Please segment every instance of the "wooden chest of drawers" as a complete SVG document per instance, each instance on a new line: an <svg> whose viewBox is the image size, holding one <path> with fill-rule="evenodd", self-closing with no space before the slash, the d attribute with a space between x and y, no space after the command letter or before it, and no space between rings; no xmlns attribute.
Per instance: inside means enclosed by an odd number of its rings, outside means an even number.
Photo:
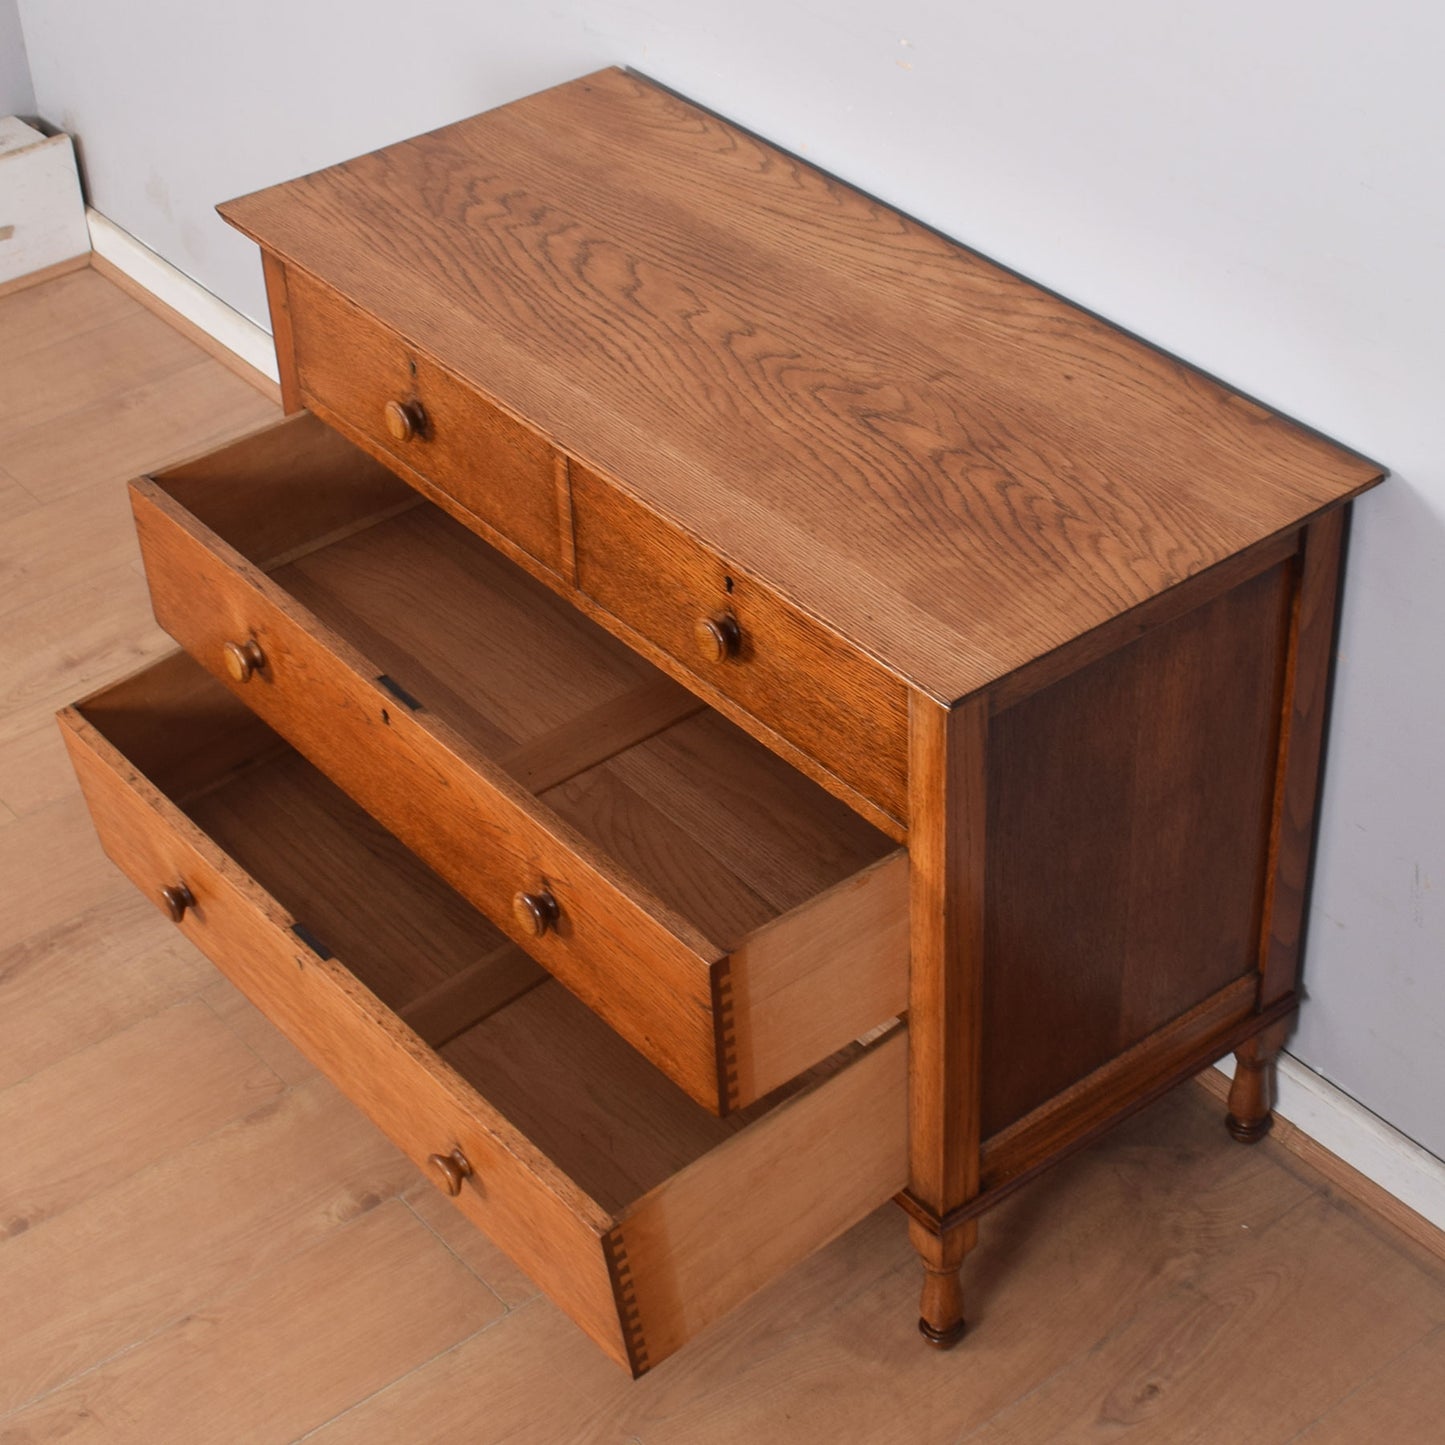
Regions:
<svg viewBox="0 0 1445 1445"><path fill-rule="evenodd" d="M185 651L61 714L104 846L119 865L618 1361L641 1373L755 1289L896 1195L924 1264L923 1333L942 1346L962 1333L961 1264L983 1211L1042 1167L1227 1050L1240 1053L1229 1124L1245 1140L1268 1128L1271 1066L1294 1010L1347 502L1380 471L638 77L608 71L222 208L263 250L288 420L132 486L155 614Z"/></svg>

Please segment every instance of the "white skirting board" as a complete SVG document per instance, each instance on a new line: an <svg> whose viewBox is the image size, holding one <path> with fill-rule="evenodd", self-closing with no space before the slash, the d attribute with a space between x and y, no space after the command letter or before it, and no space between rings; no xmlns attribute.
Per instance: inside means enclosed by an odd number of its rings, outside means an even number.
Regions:
<svg viewBox="0 0 1445 1445"><path fill-rule="evenodd" d="M236 311L93 208L86 209L92 250L257 371L276 382L279 378L271 334Z"/></svg>
<svg viewBox="0 0 1445 1445"><path fill-rule="evenodd" d="M1362 1175L1372 1181L1436 1227L1445 1231L1445 1163L1398 1131L1288 1053L1282 1053L1278 1063L1276 1113ZM1235 1062L1231 1056L1215 1065L1223 1073L1232 1078Z"/></svg>

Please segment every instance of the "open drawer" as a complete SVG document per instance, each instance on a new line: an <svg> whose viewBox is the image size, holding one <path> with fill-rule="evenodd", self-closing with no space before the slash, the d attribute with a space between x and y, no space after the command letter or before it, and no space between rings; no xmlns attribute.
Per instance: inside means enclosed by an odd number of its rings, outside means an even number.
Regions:
<svg viewBox="0 0 1445 1445"><path fill-rule="evenodd" d="M179 653L60 715L67 743L103 844L113 860L404 1150L607 1351L638 1374L665 1357L699 1329L904 1186L906 1041L901 1024L841 1051L763 1102L719 1120L691 1101L496 930L410 852L185 656Z"/></svg>
<svg viewBox="0 0 1445 1445"><path fill-rule="evenodd" d="M304 414L132 487L134 507L157 619L196 659L696 1100L719 1114L744 1107L907 1007L907 853L314 418Z"/></svg>

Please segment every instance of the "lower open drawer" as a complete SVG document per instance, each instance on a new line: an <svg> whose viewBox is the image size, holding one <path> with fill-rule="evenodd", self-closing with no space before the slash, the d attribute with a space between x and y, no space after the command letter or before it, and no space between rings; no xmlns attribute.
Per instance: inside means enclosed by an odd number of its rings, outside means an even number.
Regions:
<svg viewBox="0 0 1445 1445"><path fill-rule="evenodd" d="M612 1356L638 1374L659 1362L698 1330L901 1189L906 1181L906 1040L900 1023L852 1045L753 1106L719 1119L689 1099L188 657L178 654L60 714L67 744L106 851L191 939Z"/></svg>

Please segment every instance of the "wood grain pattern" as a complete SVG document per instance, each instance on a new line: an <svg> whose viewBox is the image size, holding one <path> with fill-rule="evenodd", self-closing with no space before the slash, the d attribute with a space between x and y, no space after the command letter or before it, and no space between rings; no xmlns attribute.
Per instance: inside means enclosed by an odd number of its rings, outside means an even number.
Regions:
<svg viewBox="0 0 1445 1445"><path fill-rule="evenodd" d="M26 817L0 824L0 878L5 878L6 896L4 909L0 911L0 951L8 952L11 948L55 928L81 908L99 902L119 902L117 882L96 845L92 829L86 824L83 801L75 796L64 798Z"/></svg>
<svg viewBox="0 0 1445 1445"><path fill-rule="evenodd" d="M297 370L296 351L287 283L286 269L271 253L262 253L262 264L272 333L278 364L280 400L283 412L289 416L300 410L302 404Z"/></svg>
<svg viewBox="0 0 1445 1445"><path fill-rule="evenodd" d="M276 584L363 652L424 707L500 759L526 773L528 751L559 756L570 745L572 762L591 767L614 749L658 729L653 714L626 706L639 695L670 696L655 671L434 508L425 505L311 553L272 574ZM630 739L613 731L631 717L639 725ZM686 710L674 684L669 707ZM618 708L604 734L604 709ZM584 733L582 720L590 714L594 732Z"/></svg>
<svg viewBox="0 0 1445 1445"><path fill-rule="evenodd" d="M906 1179L906 1037L902 1029L892 1032L832 1081L778 1108L644 1197L625 1214L611 1237L630 1274L636 1317L629 1339L635 1370L651 1368L707 1325L895 1194Z"/></svg>
<svg viewBox="0 0 1445 1445"><path fill-rule="evenodd" d="M160 1010L176 1004L208 983L214 972L157 914L154 905L131 892L118 898L102 897L46 928L0 950L0 984L6 1003L0 1011L0 1088L6 1087L138 1023Z"/></svg>
<svg viewBox="0 0 1445 1445"><path fill-rule="evenodd" d="M309 417L300 416L278 425L274 417L221 447L208 448L157 471L168 494L257 565L269 569L305 555L320 543L388 514L418 504L414 494L388 470Z"/></svg>
<svg viewBox="0 0 1445 1445"><path fill-rule="evenodd" d="M402 1020L433 1048L438 1048L547 979L548 975L512 944L506 943L403 1004L398 1011Z"/></svg>
<svg viewBox="0 0 1445 1445"><path fill-rule="evenodd" d="M0 797L11 815L18 818L59 800L74 791L74 780L60 739L53 726L53 718L39 709L26 707L24 717L4 728L6 738L0 752Z"/></svg>
<svg viewBox="0 0 1445 1445"><path fill-rule="evenodd" d="M407 1205L447 1247L483 1281L509 1310L540 1297L536 1284L429 1180L419 1177L402 1196ZM610 1361L587 1342L585 1346L612 1378L622 1378ZM575 1334L582 1334L567 1320L567 1328ZM557 1310L558 1318L566 1318Z"/></svg>
<svg viewBox="0 0 1445 1445"><path fill-rule="evenodd" d="M288 268L286 289L301 397L343 420L341 430L374 456L420 470L469 510L554 571L562 565L561 540L565 516L559 515L554 454L544 438L411 345L302 271ZM425 419L423 429L409 441L399 441L388 433L383 414L388 401L410 401Z"/></svg>
<svg viewBox="0 0 1445 1445"><path fill-rule="evenodd" d="M18 461L9 445L72 413L94 407L124 379L134 380L131 357L138 351L148 356L150 378L159 380L191 367L202 355L191 342L177 334L160 319L136 305L102 326L89 327L79 335L53 337L45 347L0 357L0 383L8 403L0 425L0 440L7 442L6 469L24 481L23 447ZM73 355L83 346L90 365L77 373Z"/></svg>
<svg viewBox="0 0 1445 1445"><path fill-rule="evenodd" d="M7 614L0 636L0 678L4 679L5 696L0 708L0 741L7 742L29 731L72 697L169 650L168 638L150 616L144 580L132 563L106 571Z"/></svg>
<svg viewBox="0 0 1445 1445"><path fill-rule="evenodd" d="M271 895L326 948L347 959L370 989L394 1010L410 1004L416 996L456 980L486 959L498 973L497 986L504 992L513 985L510 955L501 936L396 840L298 755L283 748L255 767L181 804L186 812L242 868L271 875ZM357 854L387 879L386 908L378 908L371 871L340 865ZM165 786L164 771L148 768L149 773Z"/></svg>
<svg viewBox="0 0 1445 1445"><path fill-rule="evenodd" d="M859 1036L871 1022L901 1016L908 1008L908 857L901 849L836 885L830 895L801 906L762 926L732 954L727 978L734 1029L731 1091L740 1099L759 1099L798 1073L802 1061L821 1057L841 1040Z"/></svg>
<svg viewBox="0 0 1445 1445"><path fill-rule="evenodd" d="M722 1143L748 1122L740 1113L721 1120L703 1110L554 981L547 982L448 1042L441 1056L611 1218L641 1196Z"/></svg>
<svg viewBox="0 0 1445 1445"><path fill-rule="evenodd" d="M0 468L0 518L7 522L22 515L36 506L36 499L12 477Z"/></svg>
<svg viewBox="0 0 1445 1445"><path fill-rule="evenodd" d="M124 492L112 482L87 487L31 506L20 515L5 518L0 543L0 605L6 613L40 602L70 587L83 586L100 573L108 573L135 563L138 557L133 532L125 515Z"/></svg>
<svg viewBox="0 0 1445 1445"><path fill-rule="evenodd" d="M1380 471L638 77L610 70L222 207L232 223L438 358L659 514L934 696L949 701L984 686L1145 599L1379 479Z"/></svg>
<svg viewBox="0 0 1445 1445"><path fill-rule="evenodd" d="M571 471L578 586L624 622L666 650L686 668L769 723L898 820L907 822L907 703L904 685L816 622L785 603L724 556L668 526L583 465ZM694 635L696 624L716 612L736 619L740 645L726 659L710 660L699 654Z"/></svg>
<svg viewBox="0 0 1445 1445"><path fill-rule="evenodd" d="M1277 1002L1274 1014L1261 1020L1254 1013L1251 979L1232 982L1012 1124L985 1140L983 1151L983 1183L994 1201L1001 1191L1140 1107L1180 1079L1198 1071L1205 1061L1227 1053L1247 1036L1292 1011L1294 1000Z"/></svg>
<svg viewBox="0 0 1445 1445"><path fill-rule="evenodd" d="M889 842L718 715L703 711L601 763L545 794L546 800L663 901L694 920L727 948L741 945L751 931L814 898L893 851Z"/></svg>
<svg viewBox="0 0 1445 1445"><path fill-rule="evenodd" d="M719 1096L732 1108L745 1106L906 1007L906 858L878 834L717 715L704 712L547 792L544 801L666 905L701 928L727 955L713 974L714 1010L718 1025Z"/></svg>
<svg viewBox="0 0 1445 1445"><path fill-rule="evenodd" d="M543 793L697 714L704 706L697 698L661 674L638 685L634 690L598 704L506 754L502 761L506 771L533 792Z"/></svg>
<svg viewBox="0 0 1445 1445"><path fill-rule="evenodd" d="M910 843L909 1126L908 1202L918 1207L915 1219L930 1227L910 1231L926 1272L919 1326L935 1345L954 1343L963 1330L963 1304L958 1279L964 1253L977 1241L973 1223L949 1230L941 1224L979 1192L985 1033L986 831L990 779L987 773L989 723L982 699L952 711L915 695L910 716L910 814L914 820Z"/></svg>
<svg viewBox="0 0 1445 1445"><path fill-rule="evenodd" d="M1280 737L1259 956L1261 1004L1267 1004L1294 988L1300 967L1335 642L1338 595L1348 521L1348 509L1339 509L1319 519L1307 530L1293 598L1283 716Z"/></svg>
<svg viewBox="0 0 1445 1445"><path fill-rule="evenodd" d="M623 1215L640 1197L662 1186L785 1105L846 1072L864 1049L853 1045L749 1108L719 1119L698 1106L555 981L549 981L477 1023L445 1046L442 1056L567 1176L612 1215ZM730 1194L717 1171L719 1200Z"/></svg>
<svg viewBox="0 0 1445 1445"><path fill-rule="evenodd" d="M1302 532L1293 528L1234 555L1101 625L990 686L986 691L992 711L1001 712L1143 638L1150 632L1181 618L1250 581L1285 564L1300 551Z"/></svg>
<svg viewBox="0 0 1445 1445"><path fill-rule="evenodd" d="M196 348L191 349L195 359L181 369L122 373L128 385L109 390L95 400L65 414L62 423L43 422L3 437L5 466L18 482L51 499L99 483L115 483L203 448L215 448L248 428L275 421L278 414L274 404L241 379L218 368Z"/></svg>
<svg viewBox="0 0 1445 1445"><path fill-rule="evenodd" d="M7 1303L6 1369L0 1372L0 1411L8 1412L100 1364L274 1264L281 1263L406 1185L414 1175L405 1160L324 1081L318 1079L114 1184L62 1215L5 1242L0 1251L0 1291ZM73 1281L67 1291L56 1290L57 1280ZM83 1273L74 1273L77 1259L87 1261Z"/></svg>
<svg viewBox="0 0 1445 1445"><path fill-rule="evenodd" d="M1440 1419L1439 1382L1445 1375L1445 1325L1441 1326L1351 1393L1345 1394L1298 1438L1301 1445L1348 1445L1370 1438L1420 1442L1425 1445L1438 1433Z"/></svg>
<svg viewBox="0 0 1445 1445"><path fill-rule="evenodd" d="M214 976L200 996L217 1017L279 1077L290 1087L315 1076L315 1067L261 1012L235 985L212 969ZM196 953L188 943L183 945L187 952ZM175 933L168 919L165 926Z"/></svg>
<svg viewBox="0 0 1445 1445"><path fill-rule="evenodd" d="M204 1310L169 1323L149 1340L11 1416L3 1425L8 1445L65 1439L73 1444L154 1445L156 1441L226 1437L254 1442L292 1440L495 1320L502 1312L498 1301L399 1202L392 1199L287 1260L264 1269Z"/></svg>
<svg viewBox="0 0 1445 1445"><path fill-rule="evenodd" d="M984 987L985 1036L993 1043L984 1086L984 1133L991 1136L1257 964L1265 860L1287 641L1290 565L1277 566L993 717L991 725L987 970Z"/></svg>
<svg viewBox="0 0 1445 1445"><path fill-rule="evenodd" d="M1440 1319L1440 1298L1397 1295L1409 1267L1383 1240L1359 1242L1327 1277L1313 1267L1313 1258L1340 1249L1344 1222L1315 1198L1260 1230L1252 1245L1209 1271L1203 1289L1184 1281L1152 1307L1141 1311L1107 1340L965 1438L973 1445L1029 1445L1042 1440L1102 1441L1129 1432L1160 1440L1316 1439L1305 1428L1349 1390L1327 1358L1341 1332L1349 1341L1355 1369L1367 1377L1388 1368L1409 1345L1422 1339ZM1423 1445L1431 1437L1393 1436L1378 1418L1355 1440L1400 1439ZM1275 1345L1267 1362L1260 1359L1263 1334Z"/></svg>
<svg viewBox="0 0 1445 1445"><path fill-rule="evenodd" d="M0 1183L0 1240L17 1236L233 1120L275 1101L282 1089L281 1082L197 1000L187 1000L52 1065L0 1093L0 1130L6 1141L6 1172ZM60 1117L72 1120L65 1129L56 1126Z"/></svg>
<svg viewBox="0 0 1445 1445"><path fill-rule="evenodd" d="M84 263L71 274L46 284L16 285L8 282L0 297L0 321L14 357L20 358L76 338L109 323L136 313L135 303ZM152 360L148 353L141 353L136 370L145 370Z"/></svg>

